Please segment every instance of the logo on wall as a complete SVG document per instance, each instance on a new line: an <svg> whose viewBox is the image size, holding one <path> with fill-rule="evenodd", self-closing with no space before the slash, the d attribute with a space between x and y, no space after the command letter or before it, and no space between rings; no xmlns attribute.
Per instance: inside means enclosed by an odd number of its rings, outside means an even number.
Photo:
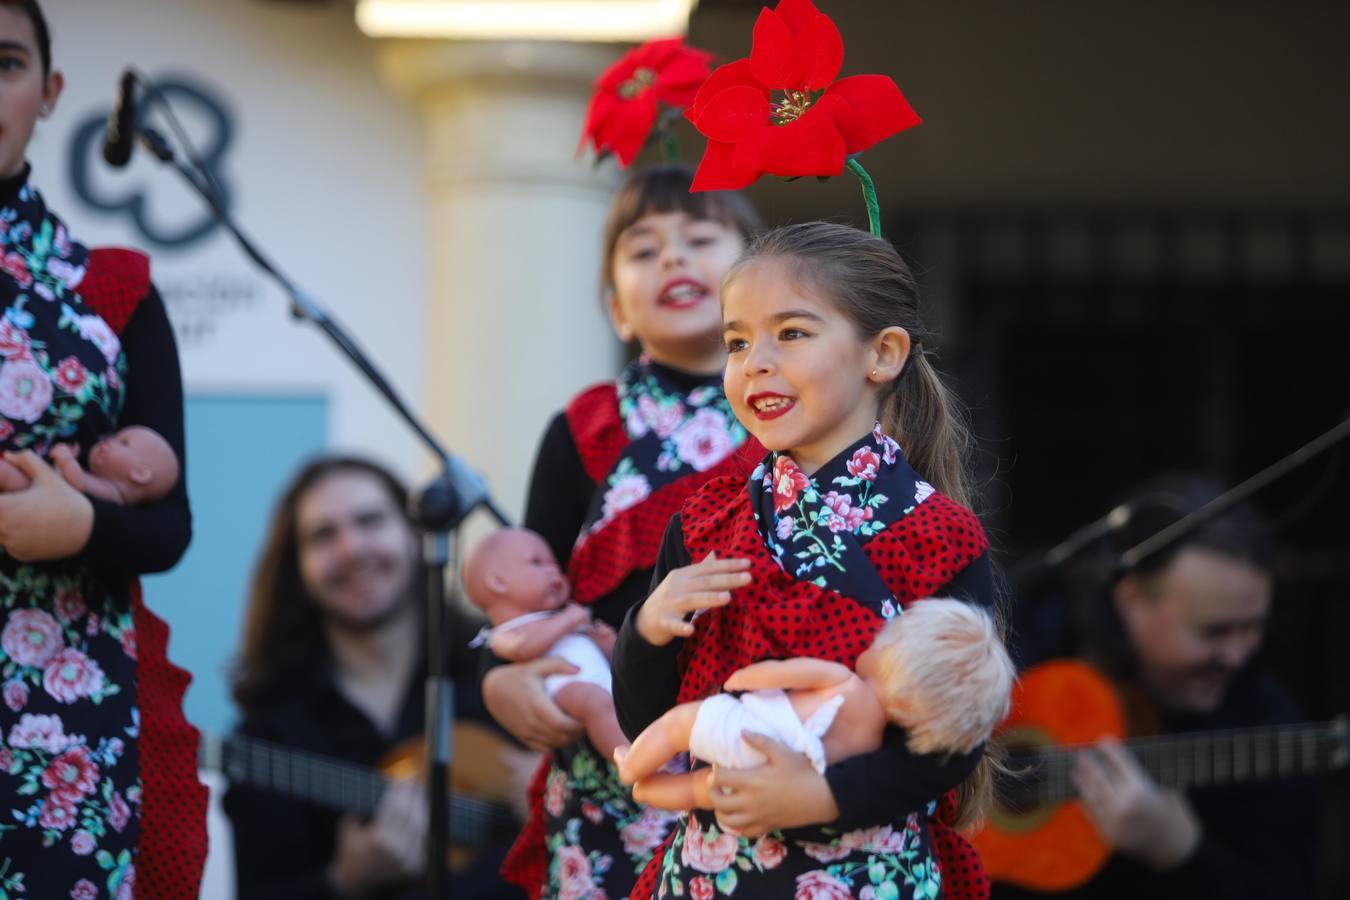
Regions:
<svg viewBox="0 0 1350 900"><path fill-rule="evenodd" d="M204 240L219 226L209 212L190 222L173 226L158 225L150 215L150 201L146 189L132 189L118 196L108 196L100 190L93 177L94 167L105 166L101 151L109 109L92 114L77 126L70 144L68 160L70 182L77 196L94 209L111 214L127 216L147 242L163 249L184 249ZM231 207L231 192L222 175L223 163L233 139L233 123L223 101L204 86L179 78L167 78L154 81L159 93L181 117L207 123L205 128L194 129L193 146L218 185L226 211ZM150 95L142 94L137 111L138 122L146 122L149 112L159 106ZM183 154L180 142L174 141L177 152ZM176 180L176 176L166 176L166 180Z"/></svg>
<svg viewBox="0 0 1350 900"><path fill-rule="evenodd" d="M109 109L93 112L78 124L69 143L68 170L71 187L78 198L94 209L113 216L126 217L146 243L161 250L188 251L205 241L220 226L208 211L166 225L153 215L152 195L158 190L180 192L197 208L196 198L175 174L167 171L144 187L114 190L102 185L94 175L107 164L101 156ZM181 348L188 349L207 344L225 318L243 313L260 299L260 286L257 277L198 263L156 278ZM223 100L209 88L184 78L157 78L155 86L190 130L193 147L219 187L225 210L231 207L231 190L221 174L234 137L233 120ZM136 114L143 123L154 113L154 127L167 137L178 137L161 124L169 121L155 99L143 94ZM172 141L181 159L185 153L181 140Z"/></svg>

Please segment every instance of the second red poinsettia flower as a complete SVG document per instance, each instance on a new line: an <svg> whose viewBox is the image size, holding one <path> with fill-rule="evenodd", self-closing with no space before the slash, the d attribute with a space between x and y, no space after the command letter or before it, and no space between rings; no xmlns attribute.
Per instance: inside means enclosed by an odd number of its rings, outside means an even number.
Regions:
<svg viewBox="0 0 1350 900"><path fill-rule="evenodd" d="M680 110L687 108L710 71L712 54L684 45L681 37L649 41L631 51L608 69L597 79L582 134L582 146L590 142L598 153L612 152L624 167L630 164L643 147L657 122L662 104Z"/></svg>
<svg viewBox="0 0 1350 900"><path fill-rule="evenodd" d="M686 116L709 141L692 186L694 190L740 189L766 174L788 177L841 175L848 157L921 122L893 80L882 75L861 75L835 80L843 63L844 45L838 27L808 0L782 0L774 10L762 9L755 26L750 57L717 68L699 89Z"/></svg>

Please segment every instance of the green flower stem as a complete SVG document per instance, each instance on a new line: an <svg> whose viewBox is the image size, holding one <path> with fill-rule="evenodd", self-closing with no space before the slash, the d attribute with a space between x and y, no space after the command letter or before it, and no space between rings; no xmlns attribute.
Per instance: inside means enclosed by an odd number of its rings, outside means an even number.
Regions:
<svg viewBox="0 0 1350 900"><path fill-rule="evenodd" d="M856 158L850 158L847 163L847 167L858 179L862 188L868 212L870 232L875 236L881 237L880 210L874 184L870 176Z"/></svg>
<svg viewBox="0 0 1350 900"><path fill-rule="evenodd" d="M680 163L680 155L678 141L676 136L673 131L668 130L663 133L662 146L666 164L674 165Z"/></svg>

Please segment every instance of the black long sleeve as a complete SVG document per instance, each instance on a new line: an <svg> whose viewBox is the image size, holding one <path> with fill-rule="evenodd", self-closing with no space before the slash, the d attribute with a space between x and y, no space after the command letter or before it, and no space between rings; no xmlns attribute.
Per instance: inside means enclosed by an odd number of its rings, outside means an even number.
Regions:
<svg viewBox="0 0 1350 900"><path fill-rule="evenodd" d="M568 564L573 547L590 505L595 486L586 471L564 413L559 412L550 422L541 440L531 477L523 526L539 533L549 545L564 570Z"/></svg>
<svg viewBox="0 0 1350 900"><path fill-rule="evenodd" d="M619 723L626 736L633 740L646 727L676 704L680 680L677 668L677 657L684 639L678 638L661 647L650 644L637 632L635 621L641 602L630 607L619 630L612 659L614 702ZM691 561L685 548L680 515L677 513L668 524L650 584L653 591L670 570L689 565Z"/></svg>
<svg viewBox="0 0 1350 900"><path fill-rule="evenodd" d="M182 382L175 339L162 300L153 286L124 329L120 339L128 364L126 396L118 427L140 425L153 429L167 440L180 462L180 478L170 494L156 501L126 506L91 497L95 513L92 531L81 556L101 574L123 577L164 571L174 566L186 550L191 538L191 517L187 494Z"/></svg>

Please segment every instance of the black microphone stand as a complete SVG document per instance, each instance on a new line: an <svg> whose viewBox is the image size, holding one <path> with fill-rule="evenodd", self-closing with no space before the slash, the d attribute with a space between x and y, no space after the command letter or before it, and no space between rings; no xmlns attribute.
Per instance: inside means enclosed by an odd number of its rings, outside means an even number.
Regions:
<svg viewBox="0 0 1350 900"><path fill-rule="evenodd" d="M1350 417L1313 440L1192 512L1133 546L1122 554L1117 565L1119 575L1127 574L1148 558L1164 551L1257 492L1350 436Z"/></svg>
<svg viewBox="0 0 1350 900"><path fill-rule="evenodd" d="M493 502L481 477L438 443L398 395L394 388L329 312L287 278L235 224L225 207L221 191L210 170L199 161L182 131L178 131L192 166L180 161L163 136L143 124L137 114L134 127L136 137L153 156L174 168L198 195L205 200L216 220L232 235L249 258L281 287L291 300L293 316L315 324L364 376L436 457L441 472L411 498L408 511L423 536L423 564L426 589L426 647L428 671L426 685L428 832L426 867L427 899L436 900L449 896L447 860L451 813L449 788L452 759L453 689L449 674L450 656L445 605L458 589L455 556L459 526L472 511L481 506L503 526L511 524ZM136 77L146 94L159 103L177 130L173 110L151 80L137 73Z"/></svg>

